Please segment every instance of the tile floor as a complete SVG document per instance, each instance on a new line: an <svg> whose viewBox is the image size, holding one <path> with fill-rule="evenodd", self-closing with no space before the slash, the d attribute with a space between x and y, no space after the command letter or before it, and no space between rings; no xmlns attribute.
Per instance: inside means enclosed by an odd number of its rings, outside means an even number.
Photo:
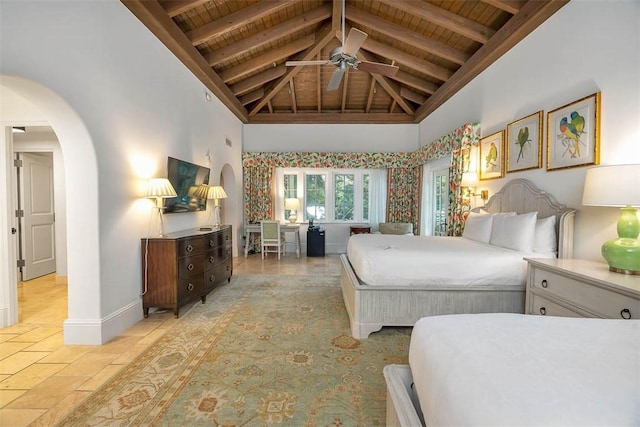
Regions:
<svg viewBox="0 0 640 427"><path fill-rule="evenodd" d="M67 317L67 286L56 285L54 274L18 284L19 312L19 324L0 330L0 426L6 427L33 426L51 426L77 404L87 397L162 335L176 322L171 312L155 313L128 329L108 343L101 346L64 346L63 341L62 323ZM241 256L234 259L234 275L249 274L310 275L340 275L340 261L338 255L297 259L295 254L287 254L280 260L272 253L263 261L259 255L255 254L245 258Z"/></svg>

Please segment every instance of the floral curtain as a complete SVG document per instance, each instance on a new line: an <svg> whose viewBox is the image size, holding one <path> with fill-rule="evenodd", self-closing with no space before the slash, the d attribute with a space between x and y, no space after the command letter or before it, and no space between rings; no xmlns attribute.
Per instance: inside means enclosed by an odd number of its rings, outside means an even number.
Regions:
<svg viewBox="0 0 640 427"><path fill-rule="evenodd" d="M388 169L387 178L387 189L388 193L387 200L387 209L386 222L408 222L413 224L414 230L414 234L419 235L420 216L421 196L422 166L418 166L402 168L392 168Z"/></svg>
<svg viewBox="0 0 640 427"><path fill-rule="evenodd" d="M448 227L447 232L449 236L461 236L464 228L464 223L471 206L470 202L470 198L463 193L461 183L463 173L469 171L470 153L470 148L460 148L453 151L451 155L451 164L449 170L449 182Z"/></svg>
<svg viewBox="0 0 640 427"><path fill-rule="evenodd" d="M274 171L274 167L267 164L253 164L244 168L244 203L245 219L248 224L256 223L264 219L273 219L273 203L272 186Z"/></svg>

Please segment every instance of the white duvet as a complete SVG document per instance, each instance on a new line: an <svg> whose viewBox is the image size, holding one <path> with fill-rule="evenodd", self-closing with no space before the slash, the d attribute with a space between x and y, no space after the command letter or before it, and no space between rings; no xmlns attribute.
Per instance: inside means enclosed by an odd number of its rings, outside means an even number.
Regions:
<svg viewBox="0 0 640 427"><path fill-rule="evenodd" d="M542 254L525 253L486 244L460 237L443 237L371 234L359 234L350 236L347 247L347 255L356 274L366 285L407 286L461 286L512 285L522 287L526 284L527 263L522 259L527 256L538 257Z"/></svg>
<svg viewBox="0 0 640 427"><path fill-rule="evenodd" d="M511 314L439 315L420 319L413 328L409 353L409 361L416 389L427 426L640 426L640 320L566 318Z"/></svg>

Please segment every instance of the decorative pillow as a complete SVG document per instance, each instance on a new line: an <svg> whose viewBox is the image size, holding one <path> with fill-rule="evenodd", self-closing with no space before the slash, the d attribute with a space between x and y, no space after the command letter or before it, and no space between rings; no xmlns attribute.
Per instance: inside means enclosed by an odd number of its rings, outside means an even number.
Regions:
<svg viewBox="0 0 640 427"><path fill-rule="evenodd" d="M533 248L535 236L535 229L537 217L537 212L523 214L514 216L504 215L494 215L489 244L493 245L524 252L531 252Z"/></svg>
<svg viewBox="0 0 640 427"><path fill-rule="evenodd" d="M379 229L380 233L385 234L403 235L408 234L413 234L413 223L379 223Z"/></svg>
<svg viewBox="0 0 640 427"><path fill-rule="evenodd" d="M465 238L485 243L489 243L489 241L491 234L492 222L493 214L485 214L470 212L466 220L464 229L462 235Z"/></svg>
<svg viewBox="0 0 640 427"><path fill-rule="evenodd" d="M552 215L549 217L538 219L536 222L534 242L533 251L540 253L557 253L557 241L555 227L556 221L556 217Z"/></svg>

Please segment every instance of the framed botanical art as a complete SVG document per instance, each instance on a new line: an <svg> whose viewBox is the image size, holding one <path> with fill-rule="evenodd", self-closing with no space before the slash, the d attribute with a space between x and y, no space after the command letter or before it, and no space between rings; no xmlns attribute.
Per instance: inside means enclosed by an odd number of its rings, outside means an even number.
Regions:
<svg viewBox="0 0 640 427"><path fill-rule="evenodd" d="M506 172L509 173L539 168L542 166L542 136L543 110L515 121L507 125L506 134Z"/></svg>
<svg viewBox="0 0 640 427"><path fill-rule="evenodd" d="M495 179L504 177L504 130L500 131L480 139L479 150L480 157L479 178L481 180Z"/></svg>
<svg viewBox="0 0 640 427"><path fill-rule="evenodd" d="M599 164L600 137L601 93L598 92L549 112L547 118L547 170L553 170Z"/></svg>

